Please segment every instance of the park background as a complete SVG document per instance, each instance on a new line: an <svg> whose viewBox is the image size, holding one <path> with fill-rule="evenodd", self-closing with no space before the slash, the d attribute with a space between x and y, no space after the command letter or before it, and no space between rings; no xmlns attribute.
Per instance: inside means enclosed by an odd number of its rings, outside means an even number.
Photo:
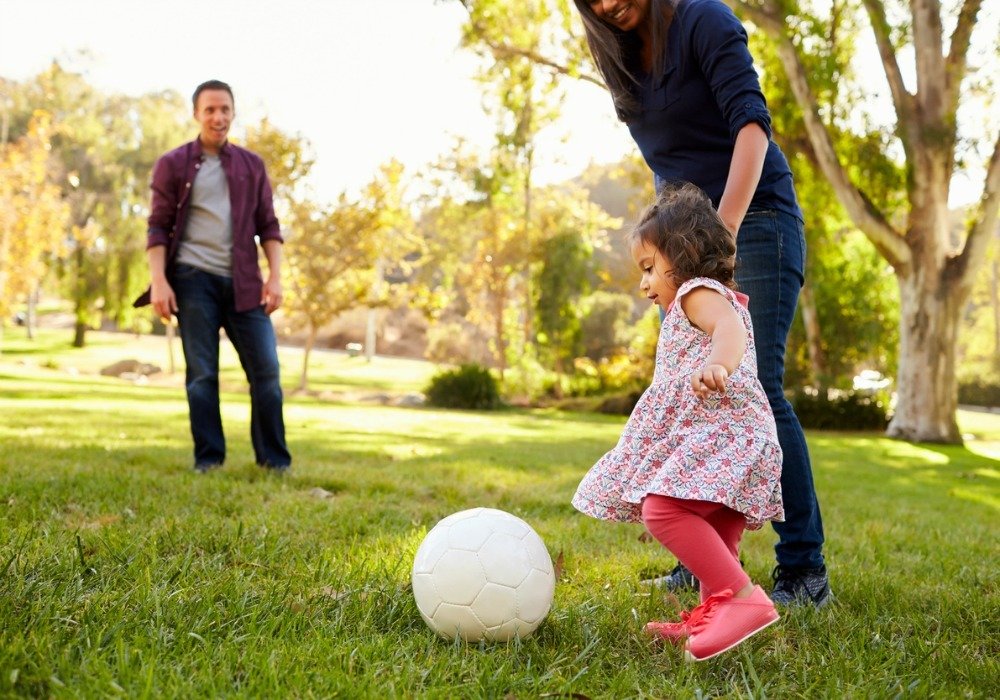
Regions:
<svg viewBox="0 0 1000 700"><path fill-rule="evenodd" d="M997 2L907 6L844 2L789 5L732 3L747 22L779 142L790 158L807 221L808 277L790 344L787 386L809 428L840 602L833 611L799 612L761 648L695 671L643 644L635 620L665 603L637 581L668 566L665 557L623 530L580 521L566 504L576 479L615 440L623 418L592 413L625 413L650 374L658 319L640 300L620 232L651 197L651 180L596 81L571 4L472 1L179 5L170 17L148 3L4 2L0 27L0 409L3 413L3 631L0 688L13 695L359 694L505 696L570 693L594 695L995 695L998 418L978 408L1000 404L1000 316ZM190 476L181 362L165 327L130 302L148 283L144 251L149 172L157 155L195 136L188 94L209 76L231 81L238 103L233 138L266 158L286 236L286 305L276 317L297 469L290 480L273 484L237 460L215 483ZM428 636L406 594L406 567L421 533L449 511L492 504L527 518L565 561L552 620L530 642L495 652L444 647ZM504 411L473 413L409 408L439 373L461 363L481 364L455 402L496 383ZM238 365L229 355L223 373L230 452L244 451L247 406ZM754 578L767 579L768 537L747 542Z"/></svg>

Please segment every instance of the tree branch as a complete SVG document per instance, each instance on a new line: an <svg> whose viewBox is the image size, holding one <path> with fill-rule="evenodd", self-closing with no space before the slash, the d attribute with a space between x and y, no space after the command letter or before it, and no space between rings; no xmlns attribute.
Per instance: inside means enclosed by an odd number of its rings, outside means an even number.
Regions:
<svg viewBox="0 0 1000 700"><path fill-rule="evenodd" d="M481 39L496 59L515 57L525 58L533 63L547 68L554 73L580 79L606 89L604 82L599 78L589 74L581 72L546 58L533 51L506 44L500 44L484 37Z"/></svg>
<svg viewBox="0 0 1000 700"><path fill-rule="evenodd" d="M894 46L889 35L889 27L883 3L878 0L863 0L875 38L880 57L890 90L898 121L903 128L898 130L909 160L912 149L917 146L919 137L919 127L914 108L914 95L906 90L902 77Z"/></svg>
<svg viewBox="0 0 1000 700"><path fill-rule="evenodd" d="M945 68L946 73L945 96L946 103L949 107L949 113L955 113L958 107L961 83L966 73L967 67L968 52L977 16L982 4L982 0L965 0L959 13L956 26L950 38L950 46Z"/></svg>
<svg viewBox="0 0 1000 700"><path fill-rule="evenodd" d="M917 89L916 100L920 106L919 115L923 123L937 125L946 121L945 102L945 85L946 77L943 53L943 30L941 20L941 0L920 0L911 3L913 40L917 73Z"/></svg>
<svg viewBox="0 0 1000 700"><path fill-rule="evenodd" d="M534 51L506 43L499 42L490 38L489 33L475 18L473 13L472 0L457 0L469 14L469 18L475 37L489 49L495 59L501 59L515 57L522 57L535 64L545 67L554 73L580 79L606 89L604 81L598 77L575 69L546 57Z"/></svg>
<svg viewBox="0 0 1000 700"><path fill-rule="evenodd" d="M830 183L851 219L869 238L883 257L897 270L907 268L911 264L912 254L904 239L851 181L838 158L829 133L819 116L816 99L806 77L806 71L791 40L781 14L769 0L758 6L750 6L743 0L724 0L731 8L743 11L775 41L778 56L783 66L794 96L802 111L804 124L821 171Z"/></svg>
<svg viewBox="0 0 1000 700"><path fill-rule="evenodd" d="M978 208L977 217L970 227L969 233L963 251L954 261L954 276L959 285L971 289L973 273L984 259L990 236L1000 223L1000 135L999 133L987 168L983 192Z"/></svg>

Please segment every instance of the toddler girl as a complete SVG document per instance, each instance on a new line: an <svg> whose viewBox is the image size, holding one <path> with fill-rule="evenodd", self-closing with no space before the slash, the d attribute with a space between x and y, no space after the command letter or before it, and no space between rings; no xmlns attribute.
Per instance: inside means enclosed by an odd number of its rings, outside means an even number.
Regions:
<svg viewBox="0 0 1000 700"><path fill-rule="evenodd" d="M658 340L654 378L632 412L617 446L596 463L579 485L572 504L585 514L611 521L640 522L699 579L702 603L676 622L649 622L646 633L674 641L686 640L685 658L695 662L717 656L780 618L766 592L752 583L739 562L738 547L744 529L758 529L768 520L784 520L779 481L782 459L773 416L757 375L753 336L746 296L734 291L735 240L701 189L687 184L663 189L655 204L646 209L629 238L633 257L642 272L640 290L666 313Z"/></svg>

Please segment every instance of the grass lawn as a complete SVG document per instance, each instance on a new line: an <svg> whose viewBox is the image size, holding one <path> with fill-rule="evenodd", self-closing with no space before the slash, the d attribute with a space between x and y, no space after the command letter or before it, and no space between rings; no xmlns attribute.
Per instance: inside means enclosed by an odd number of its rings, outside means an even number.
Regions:
<svg viewBox="0 0 1000 700"><path fill-rule="evenodd" d="M1000 697L1000 656L997 523L1000 517L1000 414L961 413L960 422L971 438L965 448L901 443L868 434L809 434L827 534L827 554L837 601L823 610L797 609L740 648L702 664L684 664L679 650L652 645L640 632L644 621L669 617L695 598L672 599L640 585L640 578L666 571L674 562L657 544L640 541L640 526L601 523L574 512L568 501L584 471L617 440L623 418L541 411L451 412L336 401L344 393L418 390L435 368L419 363L379 358L373 365L335 353L316 358L315 394L289 397L285 418L296 465L288 478L270 477L254 467L248 434L249 406L232 355L224 356L224 413L231 455L224 470L204 476L192 474L186 407L180 377L155 377L145 386L96 375L96 369L126 356L166 364L163 341L94 333L91 349L67 349L68 331L45 333L33 344L7 329L0 373L0 697L429 697L433 698L640 697ZM417 544L438 518L479 504L508 510L530 522L564 565L551 614L535 636L504 646L448 644L434 637L421 621L409 590L409 570ZM773 563L773 531L748 534L743 555L752 578L766 583ZM286 387L296 385L301 354L282 350Z"/></svg>

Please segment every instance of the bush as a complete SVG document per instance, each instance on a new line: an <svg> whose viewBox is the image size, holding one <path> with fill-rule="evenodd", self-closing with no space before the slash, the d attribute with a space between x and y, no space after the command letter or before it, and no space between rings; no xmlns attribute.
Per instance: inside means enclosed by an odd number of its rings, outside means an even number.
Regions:
<svg viewBox="0 0 1000 700"><path fill-rule="evenodd" d="M604 399L597 407L597 412L606 414L619 415L630 415L641 397L644 391L632 391L626 393L610 396Z"/></svg>
<svg viewBox="0 0 1000 700"><path fill-rule="evenodd" d="M958 404L986 407L1000 407L1000 357L991 357L987 359L963 358L957 371L958 395Z"/></svg>
<svg viewBox="0 0 1000 700"><path fill-rule="evenodd" d="M501 405L498 382L488 369L475 363L469 363L452 370L443 371L432 377L425 391L428 405L447 408L480 409L495 409Z"/></svg>
<svg viewBox="0 0 1000 700"><path fill-rule="evenodd" d="M1000 384L988 379L971 379L958 382L958 400L960 404L987 407L1000 407Z"/></svg>
<svg viewBox="0 0 1000 700"><path fill-rule="evenodd" d="M885 430L888 424L888 401L879 394L852 391L834 394L801 392L794 396L791 402L803 428L819 430Z"/></svg>

